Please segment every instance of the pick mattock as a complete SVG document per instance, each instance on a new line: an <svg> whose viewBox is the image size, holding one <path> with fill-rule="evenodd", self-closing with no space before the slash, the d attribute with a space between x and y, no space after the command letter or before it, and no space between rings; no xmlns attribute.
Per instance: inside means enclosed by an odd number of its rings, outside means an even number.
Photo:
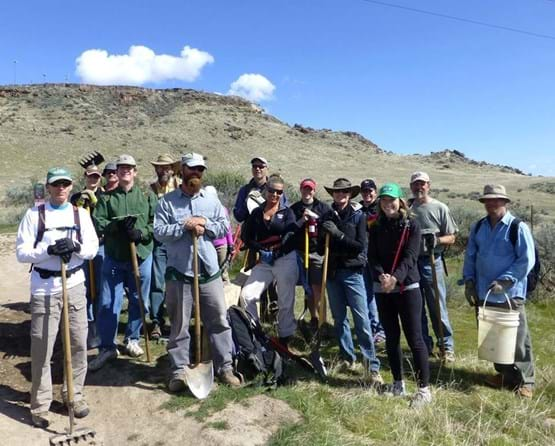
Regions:
<svg viewBox="0 0 555 446"><path fill-rule="evenodd" d="M147 359L147 362L151 363L151 356L149 344L149 338L147 326L146 322L145 311L144 303L142 294L140 274L138 264L136 247L134 242L131 240L129 244L131 259L137 291L142 321L143 329L143 333L145 341L145 347Z"/></svg>
<svg viewBox="0 0 555 446"><path fill-rule="evenodd" d="M198 237L192 232L193 244L193 285L195 318L195 364L191 367L185 368L185 378L188 386L192 394L199 399L203 399L207 397L213 387L214 375L212 361L208 361L202 362L201 347L201 325L200 302L199 275L198 252Z"/></svg>
<svg viewBox="0 0 555 446"><path fill-rule="evenodd" d="M50 444L54 446L63 445L70 445L73 443L83 444L95 437L96 432L89 428L84 428L74 429L74 396L73 375L70 334L69 317L69 310L67 290L67 283L66 264L61 258L62 299L63 306L62 309L62 333L64 356L64 370L67 389L67 405L69 417L69 428L66 434L57 435L50 438Z"/></svg>

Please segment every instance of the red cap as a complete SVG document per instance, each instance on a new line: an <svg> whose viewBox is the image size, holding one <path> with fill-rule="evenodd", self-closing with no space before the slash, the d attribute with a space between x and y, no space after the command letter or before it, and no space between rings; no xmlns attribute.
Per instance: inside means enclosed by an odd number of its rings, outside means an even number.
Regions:
<svg viewBox="0 0 555 446"><path fill-rule="evenodd" d="M314 190L316 189L316 185L315 181L309 178L302 180L300 185L300 189L302 189L306 187L310 187L313 191Z"/></svg>

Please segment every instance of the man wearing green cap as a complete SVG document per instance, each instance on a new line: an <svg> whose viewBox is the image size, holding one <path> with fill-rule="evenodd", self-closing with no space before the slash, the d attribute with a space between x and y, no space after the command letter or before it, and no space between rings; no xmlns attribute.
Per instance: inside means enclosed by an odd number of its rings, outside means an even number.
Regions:
<svg viewBox="0 0 555 446"><path fill-rule="evenodd" d="M16 246L16 254L19 262L32 264L31 279L31 369L32 373L31 406L32 424L38 427L46 428L49 424L49 410L53 395L50 364L60 321L63 302L61 267L61 261L67 264L67 295L69 306L70 338L72 357L74 392L74 415L78 418L85 417L90 411L82 395L87 368L87 321L85 288L84 284L85 278L82 266L84 260L93 259L98 249L98 240L89 214L85 210L71 206L68 200L72 187L72 179L70 174L65 168L52 168L47 173L46 186L50 197L47 202L28 210L19 225ZM67 391L64 387L63 392L64 399Z"/></svg>

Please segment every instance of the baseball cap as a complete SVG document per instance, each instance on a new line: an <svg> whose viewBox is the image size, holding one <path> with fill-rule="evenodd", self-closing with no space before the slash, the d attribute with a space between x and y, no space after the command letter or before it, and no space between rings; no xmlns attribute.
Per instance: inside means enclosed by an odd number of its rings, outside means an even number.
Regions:
<svg viewBox="0 0 555 446"><path fill-rule="evenodd" d="M72 178L70 173L67 169L60 167L55 167L48 170L47 174L46 183L48 184L52 184L57 181L62 180L66 180L72 182Z"/></svg>
<svg viewBox="0 0 555 446"><path fill-rule="evenodd" d="M300 184L300 189L307 187L311 188L313 190L317 189L316 188L316 183L313 179L309 178L305 178L307 179L302 180Z"/></svg>
<svg viewBox="0 0 555 446"><path fill-rule="evenodd" d="M378 197L386 196L394 198L402 198L404 194L400 186L395 183L386 183L380 188L379 192Z"/></svg>
<svg viewBox="0 0 555 446"><path fill-rule="evenodd" d="M375 181L372 179L366 179L362 181L360 185L361 190L367 190L372 189L376 190L377 188Z"/></svg>
<svg viewBox="0 0 555 446"><path fill-rule="evenodd" d="M261 162L263 164L267 167L269 165L268 161L265 158L257 156L253 158L252 158L250 162L252 164L253 164L257 161Z"/></svg>
<svg viewBox="0 0 555 446"><path fill-rule="evenodd" d="M93 165L88 166L85 171L85 175L88 176L94 175L101 176L100 170L99 170L98 166L97 166L93 164Z"/></svg>
<svg viewBox="0 0 555 446"><path fill-rule="evenodd" d="M106 175L107 171L115 171L117 170L117 166L115 162L110 162L105 165L105 166L102 173L103 176Z"/></svg>
<svg viewBox="0 0 555 446"><path fill-rule="evenodd" d="M119 166L121 165L136 166L136 162L134 158L130 155L126 154L121 154L118 158L115 165Z"/></svg>
<svg viewBox="0 0 555 446"><path fill-rule="evenodd" d="M202 155L197 153L192 152L186 154L182 156L181 163L182 165L186 165L188 167L194 167L201 166L206 168L205 160L203 156Z"/></svg>
<svg viewBox="0 0 555 446"><path fill-rule="evenodd" d="M410 184L415 183L413 182L419 181L430 182L430 178L428 174L426 172L420 171L416 171L411 175L410 180Z"/></svg>

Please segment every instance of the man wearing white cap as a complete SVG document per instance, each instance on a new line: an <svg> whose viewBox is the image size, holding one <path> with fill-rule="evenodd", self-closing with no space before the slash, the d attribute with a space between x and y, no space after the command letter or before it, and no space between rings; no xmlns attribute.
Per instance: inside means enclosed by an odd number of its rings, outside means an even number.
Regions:
<svg viewBox="0 0 555 446"><path fill-rule="evenodd" d="M135 243L139 268L141 291L146 309L148 310L148 298L150 287L153 242L152 225L157 199L151 191L143 192L135 182L137 172L135 160L131 155L120 155L116 163L119 183L116 189L100 196L93 217L98 234L105 239L105 257L102 270L103 282L97 317L97 329L101 342L98 356L89 363L90 371L98 370L108 361L118 356L117 343L117 332L120 314L123 302L124 288L128 289L128 321L124 339L126 353L132 357L138 357L144 353L139 344L142 321L131 257L130 243Z"/></svg>
<svg viewBox="0 0 555 446"><path fill-rule="evenodd" d="M430 354L433 349L433 339L429 334L426 313L427 308L438 345L442 354L441 361L450 362L455 361L453 333L449 319L447 307L444 262L442 257L446 247L454 243L458 228L450 213L449 208L443 203L429 195L430 189L430 177L426 172L418 171L412 174L410 180L410 186L414 199L411 209L421 227L422 237L418 267L421 278L420 285L424 302L422 309L422 323L423 335ZM435 259L435 266L439 296L435 296L432 274L431 255L432 249ZM436 298L440 301L440 314L437 314ZM440 323L442 330L443 339L440 339Z"/></svg>
<svg viewBox="0 0 555 446"><path fill-rule="evenodd" d="M217 253L212 240L224 237L229 224L224 208L215 194L206 193L201 187L203 174L206 169L206 164L202 155L195 153L188 153L182 157L182 182L181 187L163 196L158 202L154 220L154 232L156 239L165 245L167 249L166 286L166 303L171 325L170 336L167 347L172 369L168 387L171 392L178 392L186 389L185 372L190 362L190 341L189 326L193 304L194 291L193 250L193 238L198 237L199 282L201 317L209 338L215 371L222 383L235 387L240 386L240 380L233 374L231 329L227 321L223 286Z"/></svg>
<svg viewBox="0 0 555 446"><path fill-rule="evenodd" d="M534 378L534 367L531 340L524 305L526 301L527 277L535 263L535 254L534 241L529 228L506 209L510 200L503 185L486 185L479 201L484 204L487 215L471 227L463 268L463 276L465 283L465 295L470 304L475 306L482 305L487 298L486 305L509 309L508 298L512 309L519 311L519 323L515 348L515 364L493 364L498 374L487 378L485 383L495 388L507 387L512 389L521 397L529 398L533 396Z"/></svg>

